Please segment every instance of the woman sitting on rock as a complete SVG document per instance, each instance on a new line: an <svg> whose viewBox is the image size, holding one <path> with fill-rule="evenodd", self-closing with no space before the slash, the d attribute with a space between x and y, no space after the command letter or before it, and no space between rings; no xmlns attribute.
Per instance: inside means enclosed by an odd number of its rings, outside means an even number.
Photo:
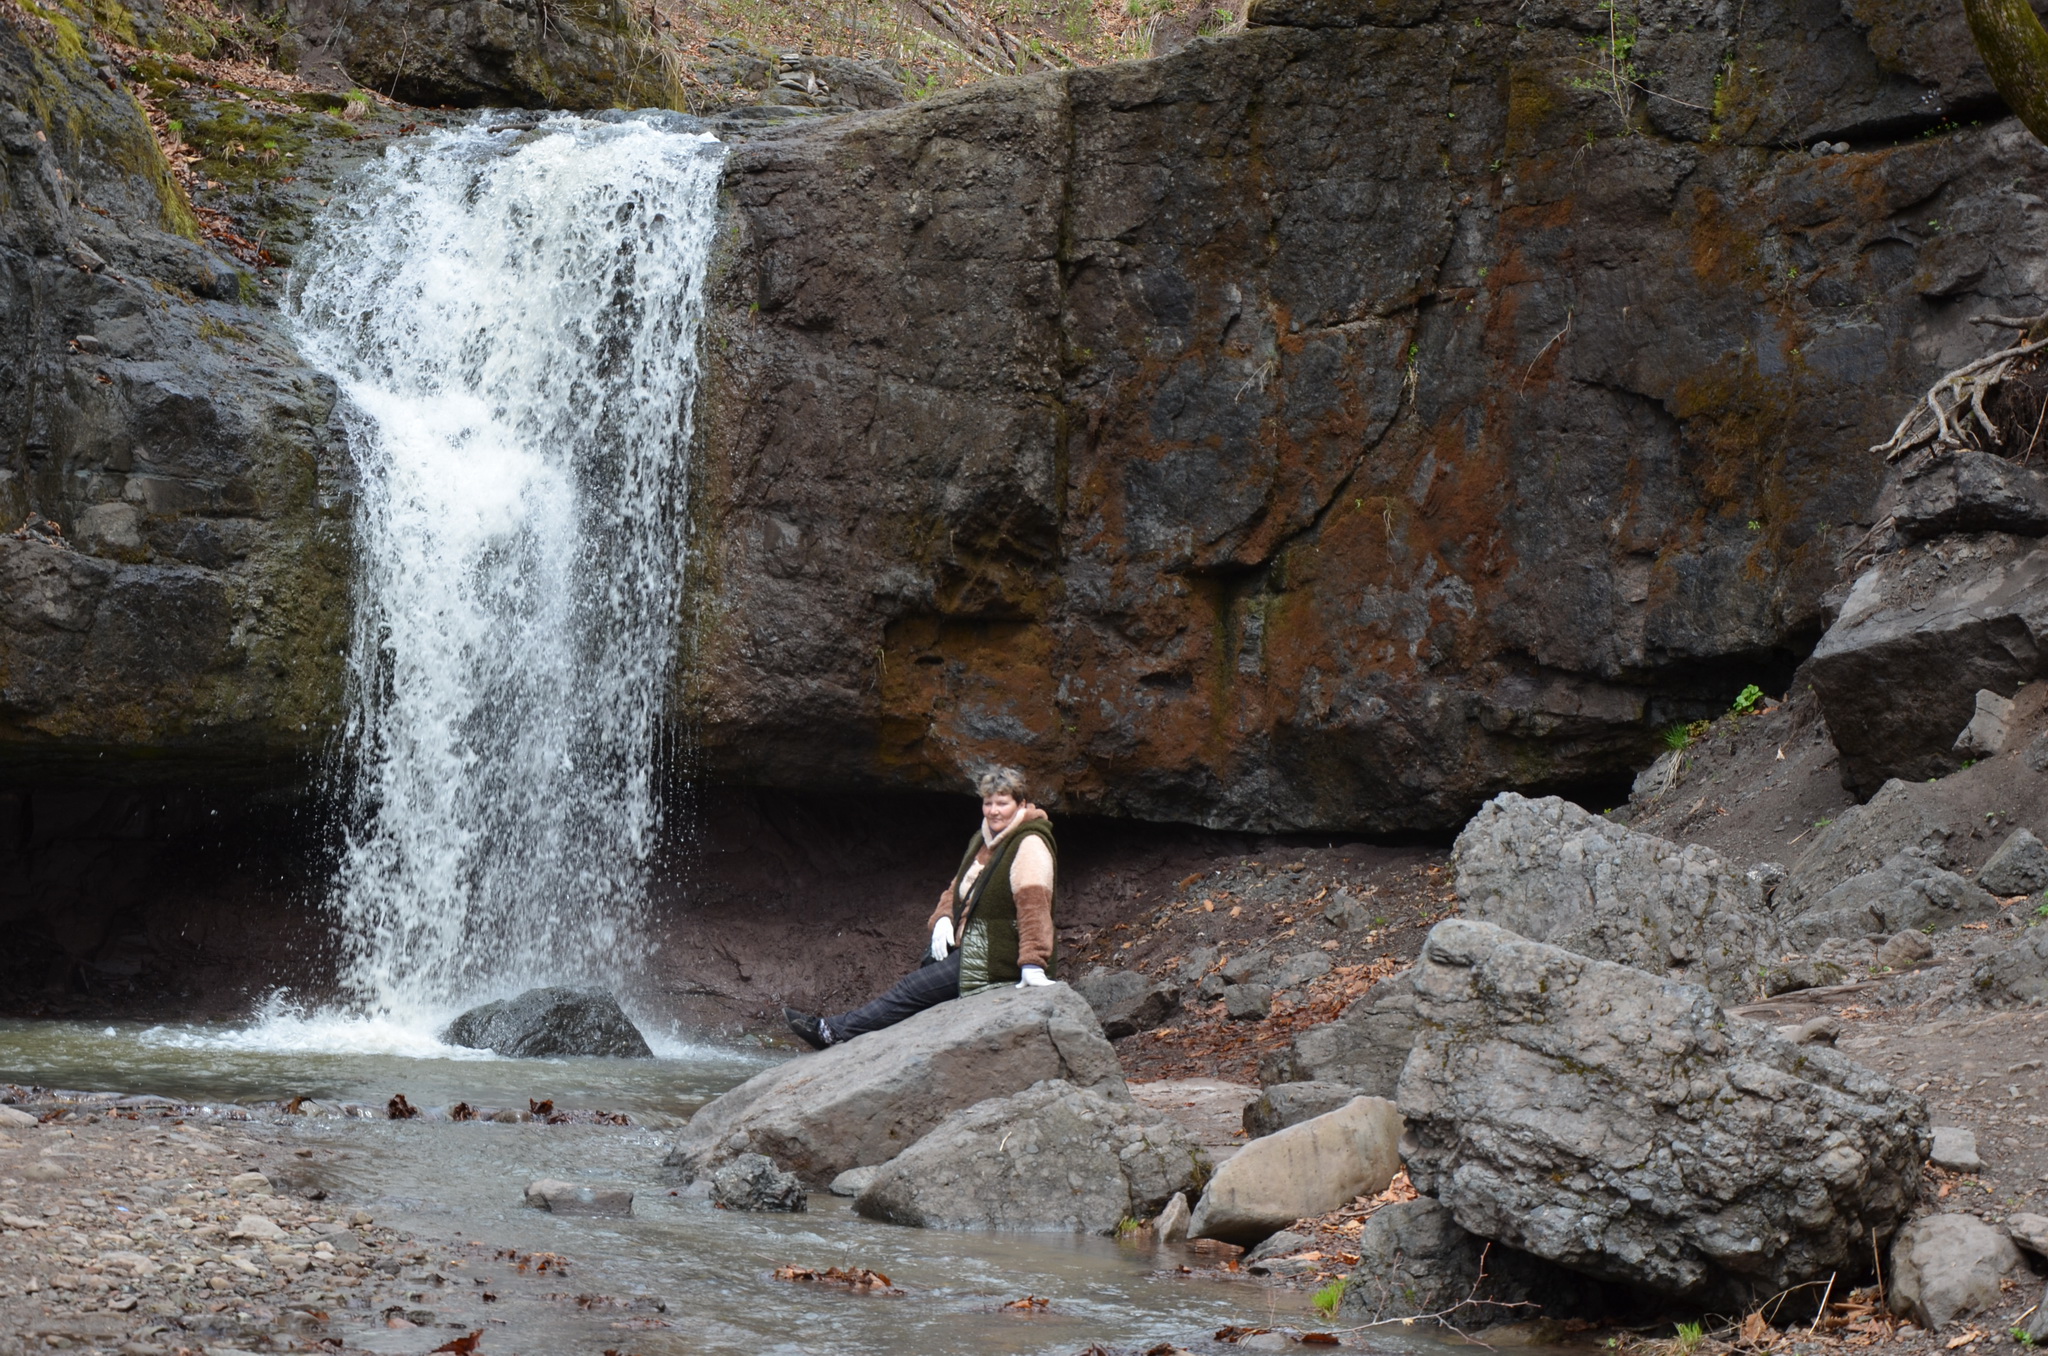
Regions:
<svg viewBox="0 0 2048 1356"><path fill-rule="evenodd" d="M1014 980L1019 988L1050 985L1054 938L1052 908L1056 847L1048 817L1027 799L1022 773L1010 768L993 768L976 780L982 799L982 824L969 843L951 884L942 895L930 919L930 959L871 1002L837 1016L818 1017L785 1008L784 1015L794 1033L819 1050L894 1024L942 1002Z"/></svg>

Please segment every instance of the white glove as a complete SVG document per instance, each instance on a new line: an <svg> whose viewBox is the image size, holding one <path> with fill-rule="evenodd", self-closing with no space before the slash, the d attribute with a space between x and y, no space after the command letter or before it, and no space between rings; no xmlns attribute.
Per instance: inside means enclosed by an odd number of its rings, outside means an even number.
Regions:
<svg viewBox="0 0 2048 1356"><path fill-rule="evenodd" d="M1021 966L1021 978L1016 988L1051 986L1053 982L1046 976L1042 967L1034 965Z"/></svg>
<svg viewBox="0 0 2048 1356"><path fill-rule="evenodd" d="M952 921L947 917L941 917L933 927L930 954L935 961L943 961L952 947L954 939Z"/></svg>

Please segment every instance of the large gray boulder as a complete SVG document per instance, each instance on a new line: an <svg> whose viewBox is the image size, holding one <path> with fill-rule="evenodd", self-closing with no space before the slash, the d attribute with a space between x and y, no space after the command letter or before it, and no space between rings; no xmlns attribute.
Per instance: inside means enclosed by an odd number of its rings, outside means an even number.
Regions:
<svg viewBox="0 0 2048 1356"><path fill-rule="evenodd" d="M1299 1033L1289 1044L1261 1061L1260 1077L1263 1084L1333 1083L1348 1086L1357 1094L1391 1099L1416 1034L1414 1000L1409 971L1384 979L1335 1021L1319 1024Z"/></svg>
<svg viewBox="0 0 2048 1356"><path fill-rule="evenodd" d="M1415 984L1423 1032L1401 1078L1399 1104L1408 1125L1407 1166L1417 1189L1439 1199L1463 1228L1582 1272L1688 1298L1744 1300L1862 1265L1873 1235L1888 1236L1911 1208L1928 1144L1925 1104L1827 1047L1795 1045L1768 1028L1728 1016L1705 989L1527 940L1494 925L1459 919L1439 923L1426 941Z"/></svg>
<svg viewBox="0 0 2048 1356"><path fill-rule="evenodd" d="M1401 1119L1392 1103L1382 1098L1358 1097L1339 1108L1249 1142L1221 1166L1196 1205L1189 1232L1193 1238L1215 1238L1245 1246L1256 1244L1295 1220L1319 1215L1385 1189L1400 1168Z"/></svg>
<svg viewBox="0 0 2048 1356"><path fill-rule="evenodd" d="M611 994L601 989L550 987L529 990L513 998L481 1005L459 1015L441 1036L447 1044L487 1050L510 1057L599 1056L650 1058L653 1051Z"/></svg>
<svg viewBox="0 0 2048 1356"><path fill-rule="evenodd" d="M2039 473L1992 453L1949 451L1920 459L1903 472L1886 498L1893 524L1902 536L1918 541L1951 533L2014 533L2020 537L2048 536L2048 484Z"/></svg>
<svg viewBox="0 0 2048 1356"><path fill-rule="evenodd" d="M2048 848L2030 831L2023 827L2018 829L1995 851L1979 873L1979 883L1987 890L2002 896L2032 894L2048 888Z"/></svg>
<svg viewBox="0 0 2048 1356"><path fill-rule="evenodd" d="M1476 1307L1458 1314L1460 1327L1478 1327L1496 1319L1528 1318L1546 1311L1580 1318L1613 1307L1616 1287L1570 1272L1560 1266L1469 1234L1439 1202L1427 1196L1383 1206L1367 1220L1358 1244L1359 1260L1347 1279L1338 1310L1340 1324L1367 1323L1441 1313L1470 1300Z"/></svg>
<svg viewBox="0 0 2048 1356"><path fill-rule="evenodd" d="M711 1174L709 1195L713 1204L726 1209L749 1212L803 1212L807 1210L807 1194L802 1183L794 1174L782 1171L766 1155L743 1154L720 1167Z"/></svg>
<svg viewBox="0 0 2048 1356"><path fill-rule="evenodd" d="M1808 949L1830 938L1852 938L1910 930L1941 929L1997 917L2000 909L1995 898L1979 886L1934 864L1916 850L1896 853L1877 868L1854 876L1789 915L1783 926L1788 944Z"/></svg>
<svg viewBox="0 0 2048 1356"><path fill-rule="evenodd" d="M1698 844L1684 847L1607 821L1555 796L1534 800L1506 792L1483 804L1459 836L1452 852L1463 915L1585 955L1701 984L1727 1002L1754 996L1763 968L1782 951L1765 895L1764 878Z"/></svg>
<svg viewBox="0 0 2048 1356"><path fill-rule="evenodd" d="M1133 971L1093 965L1072 981L1072 988L1091 1006L1109 1039L1120 1039L1157 1026L1172 1014L1180 1002L1179 990L1173 984Z"/></svg>
<svg viewBox="0 0 2048 1356"><path fill-rule="evenodd" d="M2012 1006L2048 1002L2048 925L2037 924L2024 932L2010 945L1979 962L1971 976L1969 994L1977 1000L1995 1006Z"/></svg>
<svg viewBox="0 0 2048 1356"><path fill-rule="evenodd" d="M892 1027L795 1059L764 1072L701 1108L679 1135L665 1161L691 1179L745 1152L763 1153L813 1186L824 1186L845 1169L888 1162L954 1111L1055 1078L1119 1101L1129 1097L1115 1053L1085 1001L1065 984L1026 989L1003 987L939 1005Z"/></svg>
<svg viewBox="0 0 2048 1356"><path fill-rule="evenodd" d="M2048 646L2048 551L2032 540L1995 533L1981 536L1948 536L1882 556L1855 580L1835 619L1804 668L1839 752L1845 785L1866 795L1891 777L1914 781L1941 776L1961 765L1954 741L1975 715L1977 692L1985 689L2007 696L2041 672L2043 648Z"/></svg>
<svg viewBox="0 0 2048 1356"><path fill-rule="evenodd" d="M1850 878L1877 869L1901 851L1912 851L1932 866L1952 870L1962 863L1958 848L1971 831L1966 814L1936 786L1893 779L1884 783L1864 805L1849 807L1833 817L1808 849L1792 863L1788 877L1773 899L1779 912L1800 913Z"/></svg>
<svg viewBox="0 0 2048 1356"><path fill-rule="evenodd" d="M1917 540L1953 533L2004 532L2036 537L2048 534L2048 484L2039 473L1990 452L1959 450L1935 454L1903 474L1890 497L1890 516L1901 535Z"/></svg>
<svg viewBox="0 0 2048 1356"><path fill-rule="evenodd" d="M1900 1231L1891 1251L1889 1302L1894 1312L1907 1315L1924 1328L1935 1331L1954 1320L1994 1308L2003 1301L2003 1282L2025 1273L2023 1259L2007 1234L1973 1215L1946 1212L1913 1220Z"/></svg>
<svg viewBox="0 0 2048 1356"><path fill-rule="evenodd" d="M881 1221L925 1228L1111 1233L1124 1219L1150 1219L1178 1193L1197 1191L1209 1174L1207 1155L1176 1125L1129 1098L1115 1098L1059 1080L1048 1080L1016 1094L984 1101L952 1114L878 1171L854 1203L860 1215Z"/></svg>

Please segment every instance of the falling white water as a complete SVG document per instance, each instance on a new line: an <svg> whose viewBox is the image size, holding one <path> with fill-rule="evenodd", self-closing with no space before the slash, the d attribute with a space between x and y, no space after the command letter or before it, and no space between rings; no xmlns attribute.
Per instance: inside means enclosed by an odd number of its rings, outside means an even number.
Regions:
<svg viewBox="0 0 2048 1356"><path fill-rule="evenodd" d="M616 982L637 964L646 867L660 830L658 734L676 650L697 334L724 147L655 115L551 116L537 126L487 116L472 125L398 144L326 220L295 269L290 310L305 353L341 384L358 479L356 608L350 665L348 835L333 904L343 930L358 1036L397 1047L469 1003L547 982Z"/></svg>

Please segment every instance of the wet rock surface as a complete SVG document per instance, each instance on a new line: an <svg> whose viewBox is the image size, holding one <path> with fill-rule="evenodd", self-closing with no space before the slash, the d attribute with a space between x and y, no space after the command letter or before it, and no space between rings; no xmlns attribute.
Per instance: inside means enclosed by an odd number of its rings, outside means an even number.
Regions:
<svg viewBox="0 0 2048 1356"><path fill-rule="evenodd" d="M558 986L529 990L513 998L478 1006L458 1016L441 1035L448 1044L492 1051L510 1057L587 1056L650 1058L653 1054L644 1037L608 991Z"/></svg>
<svg viewBox="0 0 2048 1356"><path fill-rule="evenodd" d="M1086 1003L1063 983L1037 989L998 989L941 1004L895 1026L798 1058L758 1075L701 1108L678 1136L665 1161L690 1181L745 1153L761 1154L820 1188L847 1169L889 1162L954 1111L1052 1079L1119 1101L1129 1097L1116 1056Z"/></svg>
<svg viewBox="0 0 2048 1356"><path fill-rule="evenodd" d="M803 1183L793 1174L779 1170L773 1161L760 1154L743 1154L723 1165L710 1175L710 1198L714 1205L730 1210L800 1212L807 1210L807 1193Z"/></svg>
<svg viewBox="0 0 2048 1356"><path fill-rule="evenodd" d="M1926 1110L1920 1100L1825 1046L1796 1046L1763 1027L1727 1017L1704 990L1524 939L1487 924L1451 920L1432 930L1415 982L1424 1033L1402 1076L1399 1102L1411 1137L1406 1160L1417 1189L1436 1197L1467 1230L1590 1274L1677 1296L1766 1295L1858 1263L1872 1230L1882 1238L1910 1214L1927 1145Z"/></svg>
<svg viewBox="0 0 2048 1356"><path fill-rule="evenodd" d="M1177 1194L1198 1190L1210 1171L1206 1155L1180 1128L1139 1103L1052 1079L1010 1096L991 1099L953 1113L877 1172L854 1204L863 1217L924 1228L1109 1233L1123 1220L1152 1218Z"/></svg>

